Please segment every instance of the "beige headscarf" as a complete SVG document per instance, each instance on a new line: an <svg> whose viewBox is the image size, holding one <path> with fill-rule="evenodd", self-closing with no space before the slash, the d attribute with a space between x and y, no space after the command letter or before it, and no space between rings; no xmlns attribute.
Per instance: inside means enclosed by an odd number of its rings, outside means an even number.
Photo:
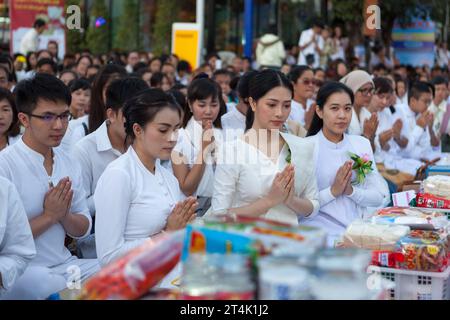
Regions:
<svg viewBox="0 0 450 320"><path fill-rule="evenodd" d="M366 72L367 71L360 70L356 70L351 72L340 80L340 82L345 84L346 85L356 94L357 91L363 86L367 83L371 83L374 87L374 84L371 75Z"/></svg>

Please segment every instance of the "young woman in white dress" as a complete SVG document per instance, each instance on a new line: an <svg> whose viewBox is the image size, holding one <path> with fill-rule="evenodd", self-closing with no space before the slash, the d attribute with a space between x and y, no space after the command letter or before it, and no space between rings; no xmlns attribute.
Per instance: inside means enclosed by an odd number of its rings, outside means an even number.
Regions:
<svg viewBox="0 0 450 320"><path fill-rule="evenodd" d="M214 181L215 151L216 147L220 146L222 141L222 134L221 117L226 111L226 107L222 97L222 92L220 86L215 82L208 78L201 77L193 80L188 88L187 103L184 111L183 128L180 132L174 155L172 158L173 173L178 179L181 189L186 196L194 196L198 198L199 202L199 210L198 215L201 216L210 206Z"/></svg>
<svg viewBox="0 0 450 320"><path fill-rule="evenodd" d="M314 145L302 138L283 132L285 123L291 111L291 101L293 94L292 84L282 73L272 70L265 70L260 72L250 80L249 91L249 100L250 108L247 116L246 133L233 141L227 141L219 153L215 179L211 214L233 213L256 217L262 217L297 226L299 216L310 216L317 212L319 206L317 186L314 175L313 153Z"/></svg>
<svg viewBox="0 0 450 320"><path fill-rule="evenodd" d="M177 132L181 124L182 109L171 96L158 89L148 89L127 101L122 112L126 121L125 126L126 134L133 141L128 151L110 164L99 179L94 196L96 212L96 243L97 253L100 264L104 265L114 260L154 236L164 231L171 231L184 228L188 222L194 219L197 204L196 199L191 197L186 199L180 190L178 182L171 172L162 166L160 160L168 160L175 146Z"/></svg>
<svg viewBox="0 0 450 320"><path fill-rule="evenodd" d="M345 133L349 126L352 118L352 105L354 101L354 94L346 85L336 82L329 82L318 91L316 113L308 133L308 139L316 144L314 155L317 182L319 190L320 210L316 216L304 217L300 223L323 228L328 234L328 245L332 246L345 230L355 219L362 218L370 214L368 207L380 207L388 201L385 196L389 194L387 184L377 171L371 146L369 140L359 135L349 135ZM349 152L356 154L361 157L366 156L372 163L372 172L367 175L362 184L353 184L356 176L352 168L353 164Z"/></svg>

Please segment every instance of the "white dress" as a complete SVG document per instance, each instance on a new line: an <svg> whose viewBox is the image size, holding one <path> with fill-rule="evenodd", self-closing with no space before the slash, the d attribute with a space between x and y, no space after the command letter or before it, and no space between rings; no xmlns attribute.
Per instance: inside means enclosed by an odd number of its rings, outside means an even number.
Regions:
<svg viewBox="0 0 450 320"><path fill-rule="evenodd" d="M378 172L375 163L370 142L366 139L360 136L349 135L345 134L343 140L336 144L327 140L321 130L317 135L306 138L316 142L316 148L314 156L316 167L316 177L319 190L320 208L319 213L315 216L300 219L300 223L321 228L328 233L328 243L331 247L335 240L341 236L349 224L357 219L369 216L368 207L375 207L382 206L389 201L389 192L387 184ZM367 154L373 162L372 166L373 170L361 185L353 186L353 194L348 196L344 195L335 198L331 192L331 188L338 170L346 161L351 160L348 151L360 155ZM355 179L355 172L351 178Z"/></svg>
<svg viewBox="0 0 450 320"><path fill-rule="evenodd" d="M145 241L163 230L167 222L167 218L177 203L185 198L181 191L177 180L167 169L163 168L157 159L155 166L155 174L151 173L140 160L134 149L130 147L127 152L109 165L99 179L94 196L96 212L96 219L95 223L97 255L100 263L104 265L118 258Z"/></svg>
<svg viewBox="0 0 450 320"><path fill-rule="evenodd" d="M193 167L200 151L202 150L202 134L203 130L201 125L192 117L185 128L179 130L179 135L177 143L174 150L182 154L188 161L189 168ZM203 160L207 163L201 180L195 193L194 196L208 197L212 197L212 193L214 182L214 169L213 160L210 153L209 156ZM214 135L216 146L216 150L221 146L223 139L222 130L214 128Z"/></svg>
<svg viewBox="0 0 450 320"><path fill-rule="evenodd" d="M228 209L246 206L267 195L270 190L275 175L287 166L288 144L291 151L291 162L296 168L295 185L296 195L310 200L314 207L313 216L318 208L318 192L314 174L313 153L314 145L301 138L288 134L281 133L286 142L279 156L276 164L254 146L247 143L240 138L226 143L219 153L213 194L211 214L224 214ZM263 217L298 226L298 214L283 204L280 204L267 212Z"/></svg>

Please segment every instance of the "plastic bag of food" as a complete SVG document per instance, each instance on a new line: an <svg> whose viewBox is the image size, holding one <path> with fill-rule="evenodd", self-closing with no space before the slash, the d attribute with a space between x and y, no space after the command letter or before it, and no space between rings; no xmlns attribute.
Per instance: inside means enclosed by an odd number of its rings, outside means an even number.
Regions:
<svg viewBox="0 0 450 320"><path fill-rule="evenodd" d="M445 198L436 196L428 193L417 193L416 198L412 200L412 206L417 207L429 208L444 209L450 209L450 200Z"/></svg>
<svg viewBox="0 0 450 320"><path fill-rule="evenodd" d="M140 246L132 250L122 257L112 262L87 281L79 298L85 300L129 300L136 299L148 293L150 289L159 283L176 266L180 259L184 239L186 231L182 230L172 233L168 233L162 234L150 239Z"/></svg>
<svg viewBox="0 0 450 320"><path fill-rule="evenodd" d="M390 224L405 225L415 229L438 229L445 228L448 224L448 219L443 213L439 212L421 210L420 208L402 207L387 207L389 208L384 208L377 211L372 218L372 222L376 224Z"/></svg>
<svg viewBox="0 0 450 320"><path fill-rule="evenodd" d="M396 247L396 252L403 255L403 261L397 261L397 267L402 269L422 271L433 272L443 272L448 264L448 254L447 239L442 237L442 234L433 231L413 230L410 234L400 239Z"/></svg>
<svg viewBox="0 0 450 320"><path fill-rule="evenodd" d="M352 248L358 248L371 250L394 251L398 240L407 235L410 231L410 227L399 225L382 225L361 221L356 221L349 225L342 239L341 247Z"/></svg>
<svg viewBox="0 0 450 320"><path fill-rule="evenodd" d="M433 175L435 176L430 176L424 180L422 185L424 192L424 193L428 193L436 196L445 198L450 200L450 176L440 175Z"/></svg>
<svg viewBox="0 0 450 320"><path fill-rule="evenodd" d="M186 241L183 250L183 262L188 257L189 253L233 253L256 254L263 255L272 253L285 247L299 246L320 247L325 243L325 233L317 228L307 227L295 227L265 219L255 218L233 215L225 215L221 216L214 216L195 222L187 227Z"/></svg>

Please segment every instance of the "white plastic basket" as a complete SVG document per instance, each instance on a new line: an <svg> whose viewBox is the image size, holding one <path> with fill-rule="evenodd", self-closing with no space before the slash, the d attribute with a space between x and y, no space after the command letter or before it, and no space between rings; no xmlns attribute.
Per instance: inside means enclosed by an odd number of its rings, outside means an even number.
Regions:
<svg viewBox="0 0 450 320"><path fill-rule="evenodd" d="M431 272L413 271L400 269L384 268L374 266L370 266L367 271L373 274L380 275L384 279L392 281L395 285L395 287L389 290L389 294L388 299L393 300L450 300L450 266L443 272Z"/></svg>

